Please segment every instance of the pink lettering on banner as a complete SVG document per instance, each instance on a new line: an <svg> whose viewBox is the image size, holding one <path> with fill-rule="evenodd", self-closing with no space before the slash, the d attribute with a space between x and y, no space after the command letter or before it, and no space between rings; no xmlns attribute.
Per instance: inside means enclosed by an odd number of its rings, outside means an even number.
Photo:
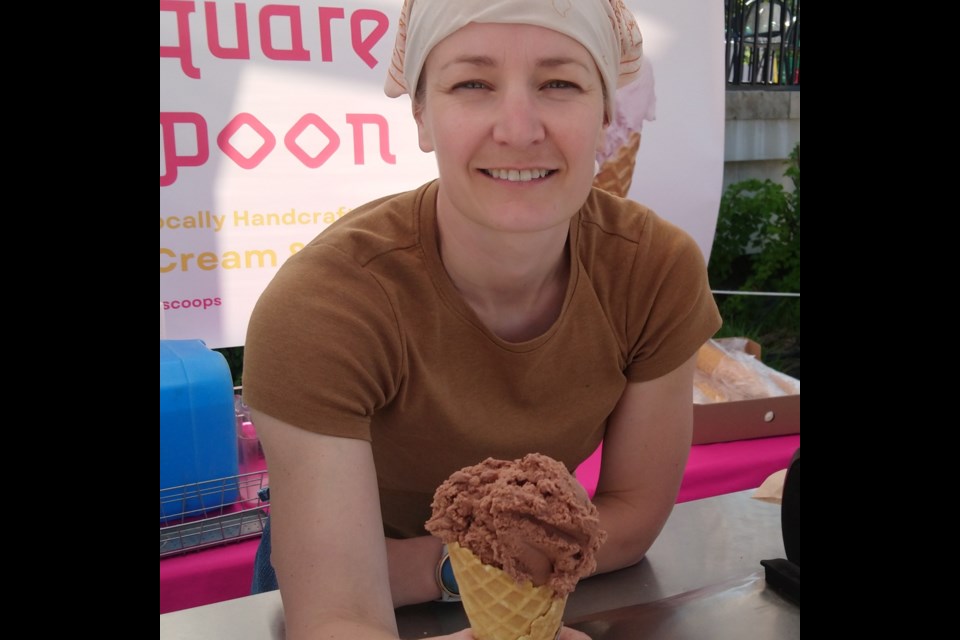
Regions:
<svg viewBox="0 0 960 640"><path fill-rule="evenodd" d="M217 14L217 2L205 2L205 16L208 47L213 55L222 59L250 59L249 37L246 8L245 3L238 3L234 8L236 27L236 35L237 47L229 48L222 46L219 34L219 24Z"/></svg>
<svg viewBox="0 0 960 640"><path fill-rule="evenodd" d="M276 138L268 128L254 116L248 113L241 113L234 117L224 128L217 137L218 147L232 160L242 168L247 169L252 169L259 165L276 146ZM231 144L230 139L244 126L250 126L261 138L264 143L249 157L245 156Z"/></svg>
<svg viewBox="0 0 960 640"><path fill-rule="evenodd" d="M377 60L370 52L388 30L389 20L382 12L368 9L358 9L351 16L351 42L354 50L357 54L371 69L376 66ZM362 35L361 23L365 20L376 22L376 26L365 39Z"/></svg>
<svg viewBox="0 0 960 640"><path fill-rule="evenodd" d="M381 158L389 164L396 164L396 157L389 151L389 133L388 120L379 114L347 114L346 119L348 123L352 125L354 138L354 162L358 165L364 164L364 157L363 124L372 124L378 126L380 144L379 148Z"/></svg>
<svg viewBox="0 0 960 640"><path fill-rule="evenodd" d="M191 112L160 112L162 149L165 173L160 175L160 187L170 186L177 180L179 167L202 166L209 158L208 130L206 121L200 114ZM240 113L233 117L223 128L216 137L217 146L225 156L244 169L255 169L275 149L277 137L264 123L250 113ZM318 114L308 113L299 118L283 137L285 148L305 166L312 169L319 168L331 158L341 146L341 135ZM373 125L377 128L379 156L386 164L396 164L396 156L390 152L388 120L380 114L362 113L345 114L346 123L352 128L354 165L366 165L364 146L364 125ZM243 127L248 127L261 138L261 144L251 155L246 155L232 143L233 138ZM175 125L192 125L197 153L189 155L181 155L177 150L176 130ZM319 153L312 155L300 145L298 138L311 127L315 127L328 141Z"/></svg>
<svg viewBox="0 0 960 640"><path fill-rule="evenodd" d="M198 298L167 301L162 302L164 310L188 309L193 308L205 310L212 307L222 306L223 302L221 297L206 297L202 299Z"/></svg>
<svg viewBox="0 0 960 640"><path fill-rule="evenodd" d="M267 57L274 60L285 60L306 61L310 60L310 53L303 47L303 39L302 24L300 18L300 10L298 6L267 5L260 11L259 23L261 38L261 48ZM279 18L286 17L289 23L291 40L290 50L277 49L273 45L273 38L270 26L271 18Z"/></svg>
<svg viewBox="0 0 960 640"><path fill-rule="evenodd" d="M302 8L299 4L269 4L262 7L257 15L261 50L266 58L278 61L307 62L311 61L311 53L304 44ZM233 4L236 26L236 47L224 46L217 6L228 11L223 2L205 1L203 15L207 46L212 56L221 59L251 60L247 4L242 2ZM350 13L349 34L352 51L372 70L380 61L371 52L388 31L390 22L388 16L379 10L359 8ZM196 11L196 2L192 0L160 0L160 12L174 12L176 19L178 44L160 46L160 58L179 58L181 70L188 78L201 79L201 70L194 65L190 31L190 15ZM317 11L321 62L334 62L334 21L345 21L346 11L341 7L318 6ZM290 48L278 48L274 43L272 27L283 19L290 35ZM369 33L365 37L363 28L373 23ZM340 29L347 27L345 22Z"/></svg>
<svg viewBox="0 0 960 640"><path fill-rule="evenodd" d="M179 167L199 166L205 163L209 157L208 136L206 123L200 114L189 112L160 112L160 125L165 169L165 173L160 175L160 187L169 186L176 181ZM192 125L195 133L194 137L197 151L194 155L181 155L177 153L176 134L176 124L183 124Z"/></svg>
<svg viewBox="0 0 960 640"><path fill-rule="evenodd" d="M189 26L189 14L194 11L194 3L177 0L160 0L160 11L171 11L176 13L178 40L178 45L160 46L160 57L179 58L182 71L189 78L200 79L200 70L192 64L192 51Z"/></svg>
<svg viewBox="0 0 960 640"><path fill-rule="evenodd" d="M317 168L323 165L340 146L340 137L321 117L314 114L306 114L289 130L284 139L285 147L306 166L310 168ZM297 142L297 138L311 125L316 127L330 140L323 150L316 156L310 156Z"/></svg>
<svg viewBox="0 0 960 640"><path fill-rule="evenodd" d="M329 62L333 60L332 48L331 21L334 19L344 19L344 12L343 8L325 7L318 8L319 16L319 20L321 48L321 59L325 62Z"/></svg>

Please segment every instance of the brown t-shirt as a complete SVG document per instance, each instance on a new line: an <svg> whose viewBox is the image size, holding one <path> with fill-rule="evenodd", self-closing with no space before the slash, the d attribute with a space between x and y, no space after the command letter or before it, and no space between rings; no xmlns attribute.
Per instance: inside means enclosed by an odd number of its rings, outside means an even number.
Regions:
<svg viewBox="0 0 960 640"><path fill-rule="evenodd" d="M385 533L394 537L424 535L434 489L453 471L491 457L511 460L534 451L561 460L572 470L590 455L603 438L606 422L628 383L656 379L680 365L720 328L720 318L709 287L703 257L694 241L683 231L638 204L595 189L570 224L570 278L560 317L542 336L520 343L507 343L489 331L457 293L442 264L438 249L435 212L437 184L433 181L416 190L373 201L337 221L284 264L261 297L251 317L245 348L243 384L246 401L257 410L299 427L324 434L370 440L376 461Z"/></svg>

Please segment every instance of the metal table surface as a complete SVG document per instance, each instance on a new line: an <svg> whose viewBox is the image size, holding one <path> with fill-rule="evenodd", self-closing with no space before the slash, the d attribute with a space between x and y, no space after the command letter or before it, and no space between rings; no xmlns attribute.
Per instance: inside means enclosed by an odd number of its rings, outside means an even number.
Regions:
<svg viewBox="0 0 960 640"><path fill-rule="evenodd" d="M703 629L710 629L709 637L799 638L799 606L784 599L766 586L760 560L785 557L779 506L753 499L751 490L676 505L661 534L643 561L632 567L583 580L569 598L564 616L567 624L586 632L595 640L615 640L638 637L703 638ZM160 640L205 639L255 640L284 638L282 603L278 591L160 615ZM461 604L429 603L396 609L400 638L415 638L450 633L468 626Z"/></svg>

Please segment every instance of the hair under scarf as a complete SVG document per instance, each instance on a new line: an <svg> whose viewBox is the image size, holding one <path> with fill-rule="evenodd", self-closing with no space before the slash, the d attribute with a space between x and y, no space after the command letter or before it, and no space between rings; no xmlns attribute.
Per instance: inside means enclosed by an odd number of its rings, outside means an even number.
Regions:
<svg viewBox="0 0 960 640"><path fill-rule="evenodd" d="M405 0L401 11L393 54L384 90L390 98L414 93L428 54L440 41L471 22L484 23L528 24L551 29L574 39L587 49L597 64L606 89L605 111L609 122L614 118L614 91L635 79L639 71L642 52L642 36L633 16L621 0Z"/></svg>

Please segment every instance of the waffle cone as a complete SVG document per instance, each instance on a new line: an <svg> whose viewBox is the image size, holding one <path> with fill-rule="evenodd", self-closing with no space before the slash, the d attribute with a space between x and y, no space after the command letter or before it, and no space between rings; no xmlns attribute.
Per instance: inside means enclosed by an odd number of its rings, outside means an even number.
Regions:
<svg viewBox="0 0 960 640"><path fill-rule="evenodd" d="M620 147L616 153L604 162L594 180L594 186L601 188L621 197L626 197L632 182L641 136L639 132L633 131L630 135L627 143Z"/></svg>
<svg viewBox="0 0 960 640"><path fill-rule="evenodd" d="M452 543L448 549L465 611L477 640L555 640L562 623L562 617L567 597L555 598L553 590L545 586L537 587L530 582L518 583L503 570L483 563L469 550Z"/></svg>

